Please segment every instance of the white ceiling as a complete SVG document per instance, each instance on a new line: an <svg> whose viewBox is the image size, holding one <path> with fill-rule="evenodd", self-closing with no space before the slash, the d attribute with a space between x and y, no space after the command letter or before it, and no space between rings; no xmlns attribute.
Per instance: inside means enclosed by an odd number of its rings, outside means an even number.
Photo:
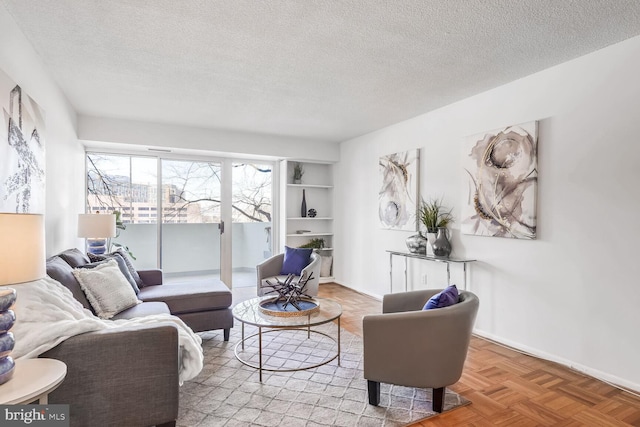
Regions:
<svg viewBox="0 0 640 427"><path fill-rule="evenodd" d="M79 114L282 135L331 141L342 141L415 116L623 40L640 34L640 1L634 0L279 0L0 0L16 21Z"/></svg>

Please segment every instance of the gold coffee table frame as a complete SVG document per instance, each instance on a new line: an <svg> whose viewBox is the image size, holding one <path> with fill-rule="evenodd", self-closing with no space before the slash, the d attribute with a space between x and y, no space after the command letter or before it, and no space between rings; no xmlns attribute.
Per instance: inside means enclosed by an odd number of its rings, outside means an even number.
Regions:
<svg viewBox="0 0 640 427"><path fill-rule="evenodd" d="M342 308L340 304L329 299L314 297L315 301L319 304L319 311L299 316L273 316L263 313L260 309L260 302L266 299L272 299L272 297L262 297L248 300L237 304L232 310L234 318L240 321L242 330L242 340L235 345L234 352L236 359L245 365L259 370L259 379L262 383L262 371L279 372L290 372L311 369L327 364L336 359L340 367L340 318L342 314ZM319 363L299 368L264 368L263 363L263 353L262 338L263 334L278 332L282 330L298 330L307 332L307 339L310 339L312 333L325 336L337 344L337 353ZM246 340L258 336L258 364L252 363L244 359L239 352L240 347L244 352ZM312 327L322 325L333 321L337 319L337 339L324 332L313 330ZM257 333L245 337L245 323L259 328ZM266 332L262 329L271 329Z"/></svg>

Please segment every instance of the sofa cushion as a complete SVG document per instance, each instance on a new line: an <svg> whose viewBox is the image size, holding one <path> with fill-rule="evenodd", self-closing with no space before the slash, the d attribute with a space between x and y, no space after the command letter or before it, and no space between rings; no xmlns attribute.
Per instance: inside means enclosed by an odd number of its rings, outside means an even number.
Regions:
<svg viewBox="0 0 640 427"><path fill-rule="evenodd" d="M100 257L104 257L104 260L98 261L92 262L88 264L83 265L79 268L92 268L96 266L106 262L111 259L115 260L121 272L125 278L129 283L136 294L140 291L136 283L131 275L129 270L124 260L119 254L115 253L114 254L104 255L106 256L100 255ZM95 255L90 255L89 258L93 261L95 256Z"/></svg>
<svg viewBox="0 0 640 427"><path fill-rule="evenodd" d="M311 254L313 250L306 248L292 248L285 246L284 260L280 274L284 275L293 274L297 276L301 276L301 272L309 263Z"/></svg>
<svg viewBox="0 0 640 427"><path fill-rule="evenodd" d="M130 319L138 317L143 317L151 315L164 314L170 314L170 310L166 304L162 302L143 302L120 312L113 316L111 320L124 319Z"/></svg>
<svg viewBox="0 0 640 427"><path fill-rule="evenodd" d="M459 298L459 294L456 285L450 285L442 291L432 296L423 307L423 310L427 310L447 307L453 305L457 303Z"/></svg>
<svg viewBox="0 0 640 427"><path fill-rule="evenodd" d="M76 248L72 248L74 249L69 249L57 255L69 264L72 268L76 268L91 262L87 256L82 252Z"/></svg>
<svg viewBox="0 0 640 427"><path fill-rule="evenodd" d="M321 260L320 277L327 277L331 276L331 269L333 260L333 256L320 256Z"/></svg>
<svg viewBox="0 0 640 427"><path fill-rule="evenodd" d="M73 268L59 256L55 256L48 259L46 263L46 270L49 277L59 282L71 291L75 299L79 301L84 307L90 310L95 314L95 313L80 286L80 285L73 274Z"/></svg>
<svg viewBox="0 0 640 427"><path fill-rule="evenodd" d="M117 256L121 257L124 261L129 271L129 274L132 278L136 284L136 288L140 288L144 286L144 284L133 264L128 253L122 248L118 248L117 250L109 254L103 254L99 255L89 254L90 260L95 262L105 260Z"/></svg>
<svg viewBox="0 0 640 427"><path fill-rule="evenodd" d="M115 260L109 260L90 269L77 268L72 271L99 318L106 319L110 319L116 314L139 303L134 291L121 272Z"/></svg>
<svg viewBox="0 0 640 427"><path fill-rule="evenodd" d="M168 305L172 314L195 312L221 309L230 307L232 302L232 296L231 292L224 283L218 280L213 279L205 283L197 282L178 284L168 284L147 286L141 289L138 298L145 302L152 301L163 301Z"/></svg>

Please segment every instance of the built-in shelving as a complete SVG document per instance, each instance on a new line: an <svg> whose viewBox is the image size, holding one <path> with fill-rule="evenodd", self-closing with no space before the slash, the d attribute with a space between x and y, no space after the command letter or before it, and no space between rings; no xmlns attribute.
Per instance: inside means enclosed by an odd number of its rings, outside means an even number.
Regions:
<svg viewBox="0 0 640 427"><path fill-rule="evenodd" d="M333 218L331 217L313 217L315 218L307 217L288 217L287 220L291 220L291 221L295 220L308 221L329 220L333 220Z"/></svg>
<svg viewBox="0 0 640 427"><path fill-rule="evenodd" d="M297 233L287 234L287 237L306 237L313 236L311 237L324 236L333 236L333 233L318 233L310 232L308 233Z"/></svg>
<svg viewBox="0 0 640 427"><path fill-rule="evenodd" d="M308 242L313 238L323 238L326 247L318 250L322 256L333 256L333 173L331 164L317 163L304 161L300 161L304 172L301 183L293 183L293 170L296 160L283 160L281 164L280 174L282 178L281 185L281 198L280 202L281 214L280 230L281 242L283 246L298 247ZM314 208L317 212L317 217L301 217L301 206L303 190L304 190L307 210ZM321 282L333 281L333 274L327 277L321 277ZM304 229L310 232L298 234L294 231Z"/></svg>
<svg viewBox="0 0 640 427"><path fill-rule="evenodd" d="M307 184L287 184L288 187L308 188L315 188L330 189L334 187L331 185L327 185Z"/></svg>

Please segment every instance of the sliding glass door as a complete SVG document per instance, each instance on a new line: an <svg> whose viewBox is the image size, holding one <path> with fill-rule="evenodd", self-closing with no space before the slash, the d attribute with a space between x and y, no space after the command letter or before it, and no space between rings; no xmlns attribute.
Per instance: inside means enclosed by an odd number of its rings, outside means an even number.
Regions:
<svg viewBox="0 0 640 427"><path fill-rule="evenodd" d="M162 214L161 241L161 266L167 276L193 276L192 278L207 276L220 277L221 266L220 259L221 248L222 198L222 178L221 164L214 162L161 159L162 193L160 200L160 207Z"/></svg>
<svg viewBox="0 0 640 427"><path fill-rule="evenodd" d="M134 265L139 269L162 268L168 281L186 281L219 277L229 286L255 286L255 266L272 254L272 165L267 163L178 159L115 154L87 153L87 204L89 212L118 212L120 220L119 234L111 243L116 246L124 246L134 258Z"/></svg>
<svg viewBox="0 0 640 427"><path fill-rule="evenodd" d="M234 162L232 167L232 249L233 287L256 287L256 265L272 255L272 165L263 163L245 162Z"/></svg>

